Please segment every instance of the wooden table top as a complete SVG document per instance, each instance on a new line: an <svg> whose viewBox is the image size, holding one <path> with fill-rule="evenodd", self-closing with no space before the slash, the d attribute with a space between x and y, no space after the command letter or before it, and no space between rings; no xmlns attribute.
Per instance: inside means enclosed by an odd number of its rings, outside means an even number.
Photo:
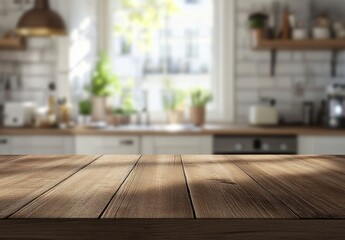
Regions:
<svg viewBox="0 0 345 240"><path fill-rule="evenodd" d="M169 156L0 156L0 219L36 218L83 218L94 219L105 218L109 219L146 218L164 218L193 219L197 218L268 219L345 219L345 157L336 156L176 156Z"/></svg>

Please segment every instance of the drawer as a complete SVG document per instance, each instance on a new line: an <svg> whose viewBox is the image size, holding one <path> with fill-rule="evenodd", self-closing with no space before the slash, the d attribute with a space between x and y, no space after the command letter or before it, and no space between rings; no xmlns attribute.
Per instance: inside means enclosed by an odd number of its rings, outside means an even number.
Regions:
<svg viewBox="0 0 345 240"><path fill-rule="evenodd" d="M106 154L110 155L123 154L139 154L140 141L139 137L131 136L126 137L126 136L122 137L102 136L78 136L75 141L76 147L76 154Z"/></svg>
<svg viewBox="0 0 345 240"><path fill-rule="evenodd" d="M147 136L142 138L142 154L162 154L166 155L175 154L177 155L182 154L187 155L212 154L213 151L212 146L213 137L211 136L162 136L163 137L157 136Z"/></svg>
<svg viewBox="0 0 345 240"><path fill-rule="evenodd" d="M20 137L12 137L11 144L11 153L20 155L21 154L26 154L45 155L52 154L50 155L61 154L74 154L74 144L73 137L55 136L22 136Z"/></svg>
<svg viewBox="0 0 345 240"><path fill-rule="evenodd" d="M12 146L15 147L60 147L65 145L66 137L50 136L49 137L43 136L32 136L28 137L24 136L26 137L13 137L12 140Z"/></svg>

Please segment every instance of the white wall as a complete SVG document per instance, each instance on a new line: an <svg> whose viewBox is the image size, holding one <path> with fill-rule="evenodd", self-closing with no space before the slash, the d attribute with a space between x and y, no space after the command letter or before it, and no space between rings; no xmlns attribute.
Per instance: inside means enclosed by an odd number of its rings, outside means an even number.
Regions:
<svg viewBox="0 0 345 240"><path fill-rule="evenodd" d="M258 102L261 97L270 97L275 98L278 102L278 108L287 121L297 121L301 119L302 111L302 102L305 100L311 100L318 103L325 97L324 90L327 85L334 82L344 81L345 71L344 65L345 55L341 54L338 69L338 78L331 78L331 52L294 52L286 51L278 52L277 71L275 78L270 76L270 55L269 51L253 51L251 48L251 37L247 21L249 13L260 10L268 11L271 7L272 0L236 0L236 12L235 21L236 26L235 37L236 61L235 84L235 118L237 122L248 122L248 107ZM325 9L330 11L344 20L344 15L339 15L345 11L345 5L343 0L332 0L328 1L320 0L313 0L316 5L316 9ZM292 11L300 18L308 13L309 5L309 0L280 0L281 3L288 3ZM302 95L296 93L297 88L300 84L305 85L305 93Z"/></svg>

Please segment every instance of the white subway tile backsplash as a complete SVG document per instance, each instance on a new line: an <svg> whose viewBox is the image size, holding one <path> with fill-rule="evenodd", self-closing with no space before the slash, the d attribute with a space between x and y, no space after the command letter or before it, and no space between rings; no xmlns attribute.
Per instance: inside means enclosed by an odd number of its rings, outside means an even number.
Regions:
<svg viewBox="0 0 345 240"><path fill-rule="evenodd" d="M283 91L290 89L292 86L292 79L289 77L239 77L237 81L237 86L236 84L237 89L243 90L248 89L252 90L269 89L274 88Z"/></svg>
<svg viewBox="0 0 345 240"><path fill-rule="evenodd" d="M311 52L307 52L305 55L306 62L307 61L321 61L326 62L324 63L330 62L331 58L331 52L329 51L315 51Z"/></svg>
<svg viewBox="0 0 345 240"><path fill-rule="evenodd" d="M258 102L259 100L259 95L258 91L254 90L239 90L237 91L236 92L236 97L237 101L243 103L247 103Z"/></svg>
<svg viewBox="0 0 345 240"><path fill-rule="evenodd" d="M52 76L54 72L54 65L45 63L37 63L33 64L22 64L21 67L20 71L22 75L35 76L35 75L42 76Z"/></svg>
<svg viewBox="0 0 345 240"><path fill-rule="evenodd" d="M44 62L52 62L56 63L57 62L58 54L56 50L57 49L45 49L42 54L42 58Z"/></svg>
<svg viewBox="0 0 345 240"><path fill-rule="evenodd" d="M237 31L236 39L237 43L237 47L242 48L240 47L248 49L252 46L252 36L250 30L246 28L239 28Z"/></svg>
<svg viewBox="0 0 345 240"><path fill-rule="evenodd" d="M45 49L54 47L54 40L51 38L43 38L33 37L28 39L28 48L31 49Z"/></svg>
<svg viewBox="0 0 345 240"><path fill-rule="evenodd" d="M24 75L21 79L22 85L23 88L29 90L38 90L47 91L49 83L53 80L51 77L30 76L28 76Z"/></svg>
<svg viewBox="0 0 345 240"><path fill-rule="evenodd" d="M242 49L238 49L237 54L237 60L242 62L246 61L248 62L253 61L251 62L264 61L269 62L270 60L270 53L266 51L254 51L250 49L246 49L244 48Z"/></svg>
<svg viewBox="0 0 345 240"><path fill-rule="evenodd" d="M304 75L306 72L306 67L304 64L293 62L288 63L286 62L278 62L276 68L276 73L278 76L282 75L289 76Z"/></svg>
<svg viewBox="0 0 345 240"><path fill-rule="evenodd" d="M45 92L41 91L23 90L19 91L12 91L11 94L11 99L12 101L23 102L32 102L39 106L46 104L47 95Z"/></svg>

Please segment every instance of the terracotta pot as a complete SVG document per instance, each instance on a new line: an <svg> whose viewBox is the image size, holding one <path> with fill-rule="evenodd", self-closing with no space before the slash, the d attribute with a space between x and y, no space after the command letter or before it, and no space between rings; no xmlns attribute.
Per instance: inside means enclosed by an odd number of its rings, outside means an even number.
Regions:
<svg viewBox="0 0 345 240"><path fill-rule="evenodd" d="M205 107L191 107L190 112L191 121L193 125L198 126L203 126L205 123L206 115L206 111Z"/></svg>
<svg viewBox="0 0 345 240"><path fill-rule="evenodd" d="M113 123L115 124L113 125L129 125L131 122L131 116L129 115L125 115L115 114L113 118L114 119Z"/></svg>
<svg viewBox="0 0 345 240"><path fill-rule="evenodd" d="M252 41L253 47L257 47L258 46L260 41L265 38L265 30L263 29L253 29L252 32Z"/></svg>
<svg viewBox="0 0 345 240"><path fill-rule="evenodd" d="M92 99L92 120L95 122L106 122L107 120L107 110L108 112L107 103L107 97L103 97L93 96Z"/></svg>
<svg viewBox="0 0 345 240"><path fill-rule="evenodd" d="M175 110L173 111L169 111L168 114L168 120L169 124L182 124L184 121L184 111L180 110Z"/></svg>

